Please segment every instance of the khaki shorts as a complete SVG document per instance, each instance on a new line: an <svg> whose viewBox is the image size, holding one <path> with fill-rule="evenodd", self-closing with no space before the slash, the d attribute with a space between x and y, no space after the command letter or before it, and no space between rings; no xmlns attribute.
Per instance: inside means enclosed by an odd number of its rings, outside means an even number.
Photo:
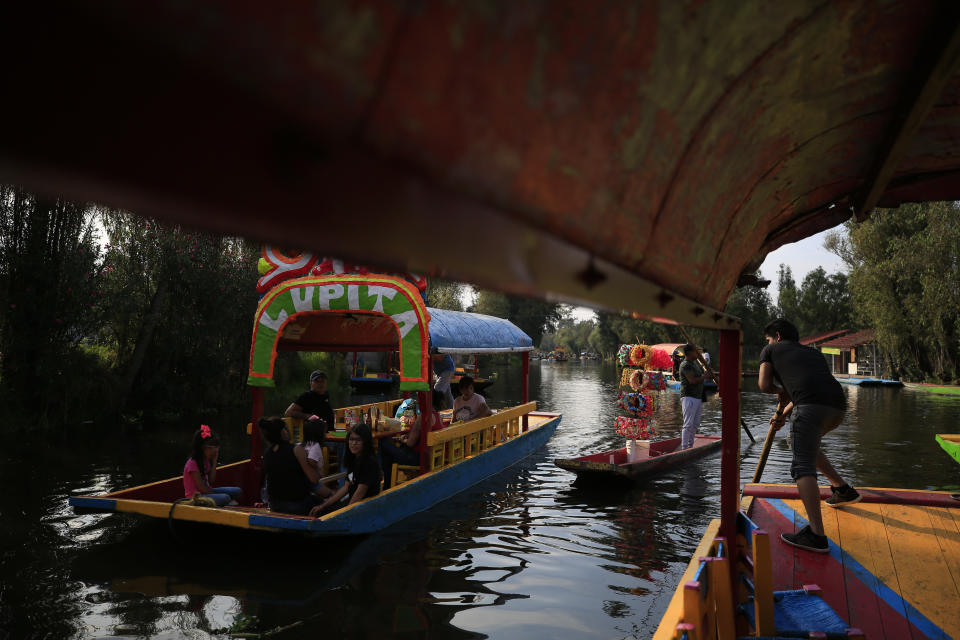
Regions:
<svg viewBox="0 0 960 640"><path fill-rule="evenodd" d="M794 408L792 418L790 430L790 444L793 454L791 469L791 475L794 480L804 476L817 475L816 460L819 451L822 436L834 429L842 422L845 411L837 408L823 405L799 405Z"/></svg>

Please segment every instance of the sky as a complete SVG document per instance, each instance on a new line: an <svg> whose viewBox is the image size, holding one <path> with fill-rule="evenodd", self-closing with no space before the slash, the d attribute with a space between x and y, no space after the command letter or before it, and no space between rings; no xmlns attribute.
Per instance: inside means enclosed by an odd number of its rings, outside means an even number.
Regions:
<svg viewBox="0 0 960 640"><path fill-rule="evenodd" d="M769 254L761 266L760 271L764 277L771 280L771 284L767 288L772 300L776 303L778 293L777 282L777 276L780 264L785 264L791 268L794 280L799 286L808 272L822 266L828 274L845 271L845 266L839 257L827 251L823 246L828 230L794 243L785 245Z"/></svg>
<svg viewBox="0 0 960 640"><path fill-rule="evenodd" d="M760 271L764 278L770 279L771 283L767 288L772 301L776 303L778 295L777 278L780 264L785 264L791 268L795 282L799 285L803 280L807 273L821 266L829 274L844 270L844 265L838 256L827 251L823 246L828 230L797 242L785 245L769 254L761 266ZM584 320L593 318L593 311L585 307L574 307L573 316L578 320Z"/></svg>

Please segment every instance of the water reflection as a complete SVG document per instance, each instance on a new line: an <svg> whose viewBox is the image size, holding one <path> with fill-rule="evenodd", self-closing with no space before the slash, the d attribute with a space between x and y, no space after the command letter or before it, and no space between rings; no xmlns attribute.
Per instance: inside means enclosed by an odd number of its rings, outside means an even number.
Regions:
<svg viewBox="0 0 960 640"><path fill-rule="evenodd" d="M287 627L283 638L334 637L529 638L649 637L666 607L674 587L705 526L719 509L719 455L702 459L682 469L622 488L572 487L573 475L554 467L551 460L622 446L612 426L618 376L612 364L574 362L533 364L530 394L545 408L565 413L554 439L532 457L430 511L367 538L306 542L290 536L231 534L203 527L171 536L166 524L116 516L74 514L65 503L67 494L106 491L173 475L182 467L185 454L181 428L155 429L125 435L56 433L50 442L25 444L2 459L0 479L7 486L23 486L22 478L32 478L29 488L13 493L1 507L5 525L0 531L0 637L138 637L202 638L238 622L249 621L251 631ZM933 441L933 433L956 431L960 400L895 389L848 387L850 410L844 423L823 442L840 470L856 484L920 488L960 485L960 469ZM742 414L758 442L741 441L743 478L751 478L774 404L773 396L756 393L755 381L745 379ZM517 403L519 367L500 369L498 382L485 393L492 407ZM790 450L779 436L768 459L763 480L789 482ZM679 434L679 396L667 391L661 410L660 437ZM225 462L245 455L247 441L240 428L225 431ZM703 433L720 432L720 400L714 395L704 408Z"/></svg>

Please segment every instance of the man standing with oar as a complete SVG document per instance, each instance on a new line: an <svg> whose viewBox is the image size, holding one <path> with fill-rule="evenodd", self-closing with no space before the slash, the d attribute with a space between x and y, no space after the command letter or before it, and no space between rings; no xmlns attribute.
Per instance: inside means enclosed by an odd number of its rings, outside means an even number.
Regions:
<svg viewBox="0 0 960 640"><path fill-rule="evenodd" d="M704 381L708 380L713 378L713 372L703 370L697 362L699 353L695 345L688 343L683 346L684 359L679 366L679 372L681 388L681 405L683 420L683 426L681 436L681 449L687 449L692 447L701 421L704 393Z"/></svg>
<svg viewBox="0 0 960 640"><path fill-rule="evenodd" d="M830 372L822 355L812 348L799 344L799 335L795 326L787 320L775 319L764 330L767 343L760 355L759 386L761 391L778 394L778 407L770 420L771 428L778 431L785 423L788 415L793 414L789 441L793 454L791 471L810 523L795 533L781 534L782 541L799 548L821 553L829 552L829 543L824 533L817 480L818 469L831 482L832 496L825 501L828 506L837 507L859 502L861 498L858 492L847 484L830 463L820 448L821 437L839 425L846 411L846 397L840 385Z"/></svg>

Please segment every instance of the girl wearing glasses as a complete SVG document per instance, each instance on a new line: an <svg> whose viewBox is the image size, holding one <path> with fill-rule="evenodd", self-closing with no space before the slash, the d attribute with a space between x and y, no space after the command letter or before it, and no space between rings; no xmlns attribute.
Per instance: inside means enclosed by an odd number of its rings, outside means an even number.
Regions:
<svg viewBox="0 0 960 640"><path fill-rule="evenodd" d="M346 482L321 504L311 510L310 515L319 516L342 507L341 501L346 496L346 506L377 495L380 491L382 474L373 448L373 439L370 425L358 424L351 429L347 438L347 450L344 456L344 461L347 472Z"/></svg>

